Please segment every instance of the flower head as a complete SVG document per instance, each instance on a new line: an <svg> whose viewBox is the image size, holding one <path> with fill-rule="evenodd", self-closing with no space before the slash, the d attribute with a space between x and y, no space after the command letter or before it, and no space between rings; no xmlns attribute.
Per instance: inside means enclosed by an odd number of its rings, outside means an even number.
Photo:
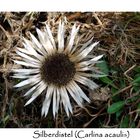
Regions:
<svg viewBox="0 0 140 140"><path fill-rule="evenodd" d="M40 94L45 94L45 98L42 107L42 116L47 115L52 102L53 117L55 117L59 109L60 104L61 102L68 117L70 112L72 114L72 105L70 101L70 98L74 99L77 104L81 107L83 107L83 101L91 102L90 100L84 92L80 86L81 84L91 89L95 89L99 86L92 80L95 77L99 77L101 73L95 66L96 62L97 63L101 61L97 61L104 55L100 55L96 57L91 54L90 53L94 47L98 44L98 42L92 43L92 38L87 42L81 46L75 45L74 41L80 26L76 27L76 24L73 25L70 35L69 40L65 42L64 35L65 31L64 22L60 21L58 28L57 41L55 41L48 25L46 25L46 28L42 31L39 29L36 30L38 35L38 40L34 35L30 33L31 40L23 39L24 40L23 44L24 48L17 47L16 52L22 60L14 60L14 62L20 65L25 66L21 69L12 69L15 73L12 77L17 78L24 80L13 87L17 88L22 87L30 88L25 94L25 96L30 96L30 98L25 105L27 105L34 101Z"/></svg>

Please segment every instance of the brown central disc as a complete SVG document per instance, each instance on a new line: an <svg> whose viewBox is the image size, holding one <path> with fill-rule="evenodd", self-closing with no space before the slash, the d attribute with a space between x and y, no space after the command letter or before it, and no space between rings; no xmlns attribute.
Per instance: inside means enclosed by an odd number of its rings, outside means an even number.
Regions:
<svg viewBox="0 0 140 140"><path fill-rule="evenodd" d="M74 76L76 71L74 63L70 61L68 56L64 54L60 53L55 53L57 54L54 54L45 59L41 68L41 75L43 80L49 84L52 84L58 86L62 86L67 84Z"/></svg>

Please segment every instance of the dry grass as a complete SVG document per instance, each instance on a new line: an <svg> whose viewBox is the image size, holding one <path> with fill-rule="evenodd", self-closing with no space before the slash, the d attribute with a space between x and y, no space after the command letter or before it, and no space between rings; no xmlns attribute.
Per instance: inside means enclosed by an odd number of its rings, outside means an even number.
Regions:
<svg viewBox="0 0 140 140"><path fill-rule="evenodd" d="M137 107L140 101L140 90L134 90L132 82L135 76L135 72L134 69L140 66L140 13L79 13L81 12L73 13L38 13L34 12L28 13L25 12L21 13L8 12L4 13L0 13L0 111L0 127L46 127L44 128L53 127L120 127L123 120L128 116L129 125L126 127L140 127L140 112ZM81 43L86 41L94 35L94 40L100 41L100 46L96 49L95 53L100 54L105 54L104 60L107 62L109 71L109 76L112 80L116 88L115 95L112 86L104 83L100 81L96 81L101 85L101 88L96 91L90 91L89 94L92 100L91 104L85 104L85 107L82 109L77 106L74 107L74 114L69 118L66 117L62 109L60 114L55 121L51 114L51 109L47 118L41 118L40 113L41 112L42 98L40 97L33 103L30 106L24 107L25 101L23 97L24 90L20 91L14 89L13 85L17 83L18 81L9 77L12 75L11 68L16 67L20 67L12 63L12 58L16 56L14 51L17 46L22 47L22 36L29 37L29 31L36 35L35 27L42 28L45 22L49 23L51 25L54 35L56 35L56 28L59 20L62 16L66 16L68 21L67 28L70 29L72 24L76 22L81 25L79 34L81 37ZM116 117L117 114L107 114L107 107L115 101L123 100L127 101L132 98L136 97L134 101L126 103L125 107L120 114L118 113L118 117Z"/></svg>

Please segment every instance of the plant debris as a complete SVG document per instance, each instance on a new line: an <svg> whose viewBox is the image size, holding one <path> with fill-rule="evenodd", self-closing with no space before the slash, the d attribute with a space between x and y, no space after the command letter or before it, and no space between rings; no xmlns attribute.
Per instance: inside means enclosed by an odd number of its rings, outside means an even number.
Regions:
<svg viewBox="0 0 140 140"><path fill-rule="evenodd" d="M86 13L78 12L64 12L66 13L58 12L1 12L0 15L0 111L0 128L15 128L53 128L62 127L71 128L88 127L92 128L111 127L135 127L140 128L140 79L139 81L140 73L140 13L135 12L131 13L111 12L84 12ZM68 29L67 35L71 27L75 22L80 26L79 36L80 38L79 43L83 44L94 36L93 41L100 41L100 46L93 52L99 54L104 54L104 60L107 64L106 69L108 73L106 78L100 80L96 79L100 87L97 91L89 91L89 95L91 100L90 104L86 103L83 108L76 106L74 108L74 112L68 119L62 110L55 120L53 119L51 111L46 118L41 118L40 109L41 109L42 97L38 97L36 101L33 102L31 106L24 107L25 99L23 98L24 90L16 90L12 87L19 81L11 78L12 74L11 69L20 67L13 63L13 57L17 57L15 53L16 47L22 47L22 37L29 38L29 32L32 32L36 36L35 28L43 28L46 22L50 25L54 35L56 37L57 25L61 17L66 17L68 21L66 25ZM121 100L123 102L123 106L116 108L115 104L119 104ZM109 114L107 111L110 107L116 113Z"/></svg>

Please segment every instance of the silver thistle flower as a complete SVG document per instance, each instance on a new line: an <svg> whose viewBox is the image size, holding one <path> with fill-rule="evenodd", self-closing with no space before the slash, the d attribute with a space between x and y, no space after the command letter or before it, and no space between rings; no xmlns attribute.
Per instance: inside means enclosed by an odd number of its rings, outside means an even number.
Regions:
<svg viewBox="0 0 140 140"><path fill-rule="evenodd" d="M79 25L77 28L75 23L71 31L69 41L65 42L64 37L65 30L64 26L64 22L60 21L59 24L57 37L58 43L56 43L53 37L50 29L48 25L46 25L46 28L42 31L38 29L36 30L38 35L39 40L32 34L30 32L31 40L26 40L28 39L23 38L24 42L24 48L17 47L16 52L23 60L14 60L14 62L25 67L21 69L13 69L14 74L13 76L14 78L25 79L13 87L17 88L22 87L30 87L30 89L26 92L24 96L30 96L30 98L25 105L27 105L34 101L40 94L45 93L45 99L43 103L42 110L42 117L43 115L47 116L50 105L52 100L52 106L53 116L55 117L59 109L60 104L61 102L68 117L69 113L73 113L72 106L70 100L70 95L80 107L83 107L83 100L90 102L90 100L87 96L83 91L79 85L79 83L91 89L95 89L99 86L94 82L90 79L92 78L101 76L101 72L100 72L95 68L95 64L99 62L98 60L104 55L100 55L96 57L90 54L91 50L99 43L97 42L92 44L92 39L91 39L81 47L74 45L75 38L79 29Z"/></svg>

